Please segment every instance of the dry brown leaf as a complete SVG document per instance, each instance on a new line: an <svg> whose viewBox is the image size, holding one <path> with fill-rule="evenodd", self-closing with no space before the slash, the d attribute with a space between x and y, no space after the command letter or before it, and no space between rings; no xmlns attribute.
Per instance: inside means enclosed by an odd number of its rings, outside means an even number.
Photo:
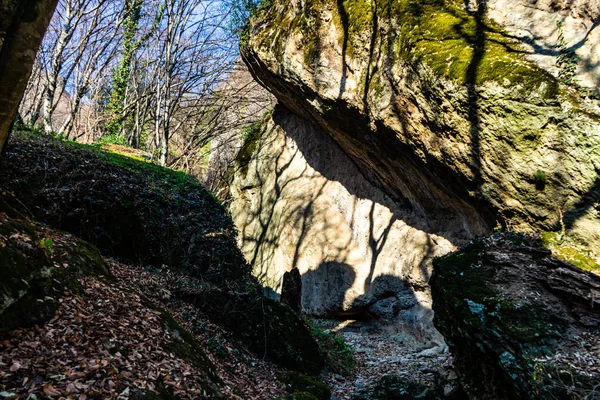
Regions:
<svg viewBox="0 0 600 400"><path fill-rule="evenodd" d="M72 383L68 383L66 389L67 393L71 394L72 393L78 392L78 390L74 384Z"/></svg>
<svg viewBox="0 0 600 400"><path fill-rule="evenodd" d="M43 392L46 396L50 397L55 396L60 396L61 394L62 393L55 388L49 383L47 384L45 384L43 388Z"/></svg>

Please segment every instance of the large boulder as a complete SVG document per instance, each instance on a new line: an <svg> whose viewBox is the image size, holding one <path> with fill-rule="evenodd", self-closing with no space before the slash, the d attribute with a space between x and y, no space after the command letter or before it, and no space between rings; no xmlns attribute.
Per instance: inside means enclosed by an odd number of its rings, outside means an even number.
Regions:
<svg viewBox="0 0 600 400"><path fill-rule="evenodd" d="M475 236L490 234L498 224L526 230L555 231L562 228L588 248L600 253L600 180L598 82L593 79L597 57L597 0L586 2L506 0L412 0L390 1L352 0L272 0L259 8L241 44L243 57L254 77L274 94L284 107L276 109L261 138L246 141L232 194L232 213L240 232L245 254L266 284L279 289L283 272L297 266L303 275L304 311L319 314L361 313L380 301L399 302L409 318L429 308L428 285L432 258L457 248Z"/></svg>
<svg viewBox="0 0 600 400"><path fill-rule="evenodd" d="M537 243L525 237L495 234L489 238L475 241L459 251L436 260L434 274L431 281L435 315L435 325L444 336L454 357L454 364L465 390L474 399L524 399L537 398L570 399L600 399L597 387L600 380L600 276L584 271L551 256L549 251L539 247Z"/></svg>
<svg viewBox="0 0 600 400"><path fill-rule="evenodd" d="M599 223L597 212L599 156L595 151L600 142L599 110L596 100L582 98L555 76L527 59L522 41L486 16L495 3L456 0L428 1L407 0L381 3L367 0L329 1L276 1L255 16L243 54L251 72L289 109L314 121L333 138L367 175L395 197L411 204L419 216L429 217L432 231L443 232L447 221L464 220L462 230L475 233L492 227L499 221L521 226L552 230L559 224L562 215L567 228L596 251L600 250ZM584 18L588 30L577 36L580 51L593 33L595 24ZM559 62L559 36L554 35L547 40L555 40L554 61ZM596 56L580 54L582 65ZM492 14L499 19L497 7Z"/></svg>

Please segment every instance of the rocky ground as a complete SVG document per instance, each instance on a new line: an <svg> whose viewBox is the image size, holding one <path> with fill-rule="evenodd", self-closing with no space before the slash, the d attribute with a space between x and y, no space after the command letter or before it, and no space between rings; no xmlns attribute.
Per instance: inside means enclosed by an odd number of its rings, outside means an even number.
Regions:
<svg viewBox="0 0 600 400"><path fill-rule="evenodd" d="M319 320L316 322L322 327L341 334L352 349L355 355L355 365L350 374L344 377L333 373L327 374L325 381L332 389L333 399L345 400L361 393L369 392L379 383L382 377L389 375L399 376L428 387L434 387L445 372L451 366L452 359L445 344L438 338L433 339L423 331L415 328L397 325L387 325L375 322Z"/></svg>
<svg viewBox="0 0 600 400"><path fill-rule="evenodd" d="M84 295L76 296L65 293L56 317L44 326L15 331L0 344L0 393L4 398L149 399L153 393L161 397L186 399L211 398L210 390L225 398L267 400L286 396L286 386L276 378L286 370L251 353L226 331L209 321L191 305L172 300L171 289L183 277L177 274L126 265L107 258L115 283L93 278L81 279ZM330 371L322 377L331 389L334 400L353 399L355 395L370 391L386 375L400 376L432 388L444 370L452 361L445 344L431 339L420 330L382 324L375 322L316 320L316 324L330 335L342 335L354 354L356 363L345 376ZM179 344L188 331L203 351L198 352Z"/></svg>

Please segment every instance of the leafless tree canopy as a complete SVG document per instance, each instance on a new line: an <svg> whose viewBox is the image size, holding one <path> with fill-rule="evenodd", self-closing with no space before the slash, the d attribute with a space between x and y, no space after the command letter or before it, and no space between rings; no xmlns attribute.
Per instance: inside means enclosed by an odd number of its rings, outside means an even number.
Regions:
<svg viewBox="0 0 600 400"><path fill-rule="evenodd" d="M24 123L68 138L89 143L102 141L131 146L144 150L159 163L205 176L209 158L222 171L222 164L232 162L244 129L262 116L272 102L271 96L254 82L238 59L238 40L232 28L232 6L220 0L61 0L40 49L20 110ZM125 73L124 91L116 111L109 106L114 97L117 72ZM112 123L119 127L117 131L106 128ZM137 17L132 17L135 7L139 7ZM130 63L124 62L129 50Z"/></svg>

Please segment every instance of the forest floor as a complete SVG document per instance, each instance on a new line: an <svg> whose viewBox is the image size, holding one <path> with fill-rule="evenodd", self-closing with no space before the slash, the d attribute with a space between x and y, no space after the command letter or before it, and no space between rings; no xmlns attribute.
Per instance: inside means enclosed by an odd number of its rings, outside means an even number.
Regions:
<svg viewBox="0 0 600 400"><path fill-rule="evenodd" d="M435 387L440 376L452 364L452 359L445 344L436 340L432 340L422 331L396 325L386 325L376 321L349 321L318 320L319 325L341 335L353 351L355 358L355 365L350 374L344 377L338 374L328 373L324 381L332 388L333 399L350 400L356 393L370 393L384 376L397 376L431 388Z"/></svg>
<svg viewBox="0 0 600 400"><path fill-rule="evenodd" d="M55 318L43 326L15 331L0 344L0 398L17 399L63 398L68 399L193 399L212 398L209 388L215 384L207 381L207 364L201 359L206 355L216 370L212 371L222 382L217 384L219 393L230 399L271 399L285 395L285 386L275 378L283 369L245 350L245 346L232 339L227 332L202 317L194 307L184 303L172 302L167 284L173 277L107 260L118 281L108 282L91 278L82 279L84 293L81 297L65 293ZM191 333L202 352L187 348L187 354L181 354L181 347L173 346L186 331ZM176 322L165 319L166 310Z"/></svg>
<svg viewBox="0 0 600 400"><path fill-rule="evenodd" d="M63 398L68 399L149 399L148 393L158 393L159 398L199 399L212 397L205 392L207 386L205 366L190 361L189 353L182 356L172 345L179 336L189 332L209 359L221 381L217 388L226 398L268 400L287 396L286 388L276 377L286 370L248 351L226 331L209 321L194 307L186 303L172 301L171 290L179 277L175 274L127 265L106 259L117 282L108 282L93 278L82 279L84 293L82 297L65 293L56 317L43 327L18 330L0 344L0 397L11 399ZM403 330L375 322L314 320L327 333L341 335L355 354L355 366L344 376L329 371L321 376L332 391L332 399L349 400L356 394L370 390L386 375L401 376L432 388L443 369L451 364L451 358L445 345L428 339L419 331ZM176 322L164 324L164 311L168 312Z"/></svg>

